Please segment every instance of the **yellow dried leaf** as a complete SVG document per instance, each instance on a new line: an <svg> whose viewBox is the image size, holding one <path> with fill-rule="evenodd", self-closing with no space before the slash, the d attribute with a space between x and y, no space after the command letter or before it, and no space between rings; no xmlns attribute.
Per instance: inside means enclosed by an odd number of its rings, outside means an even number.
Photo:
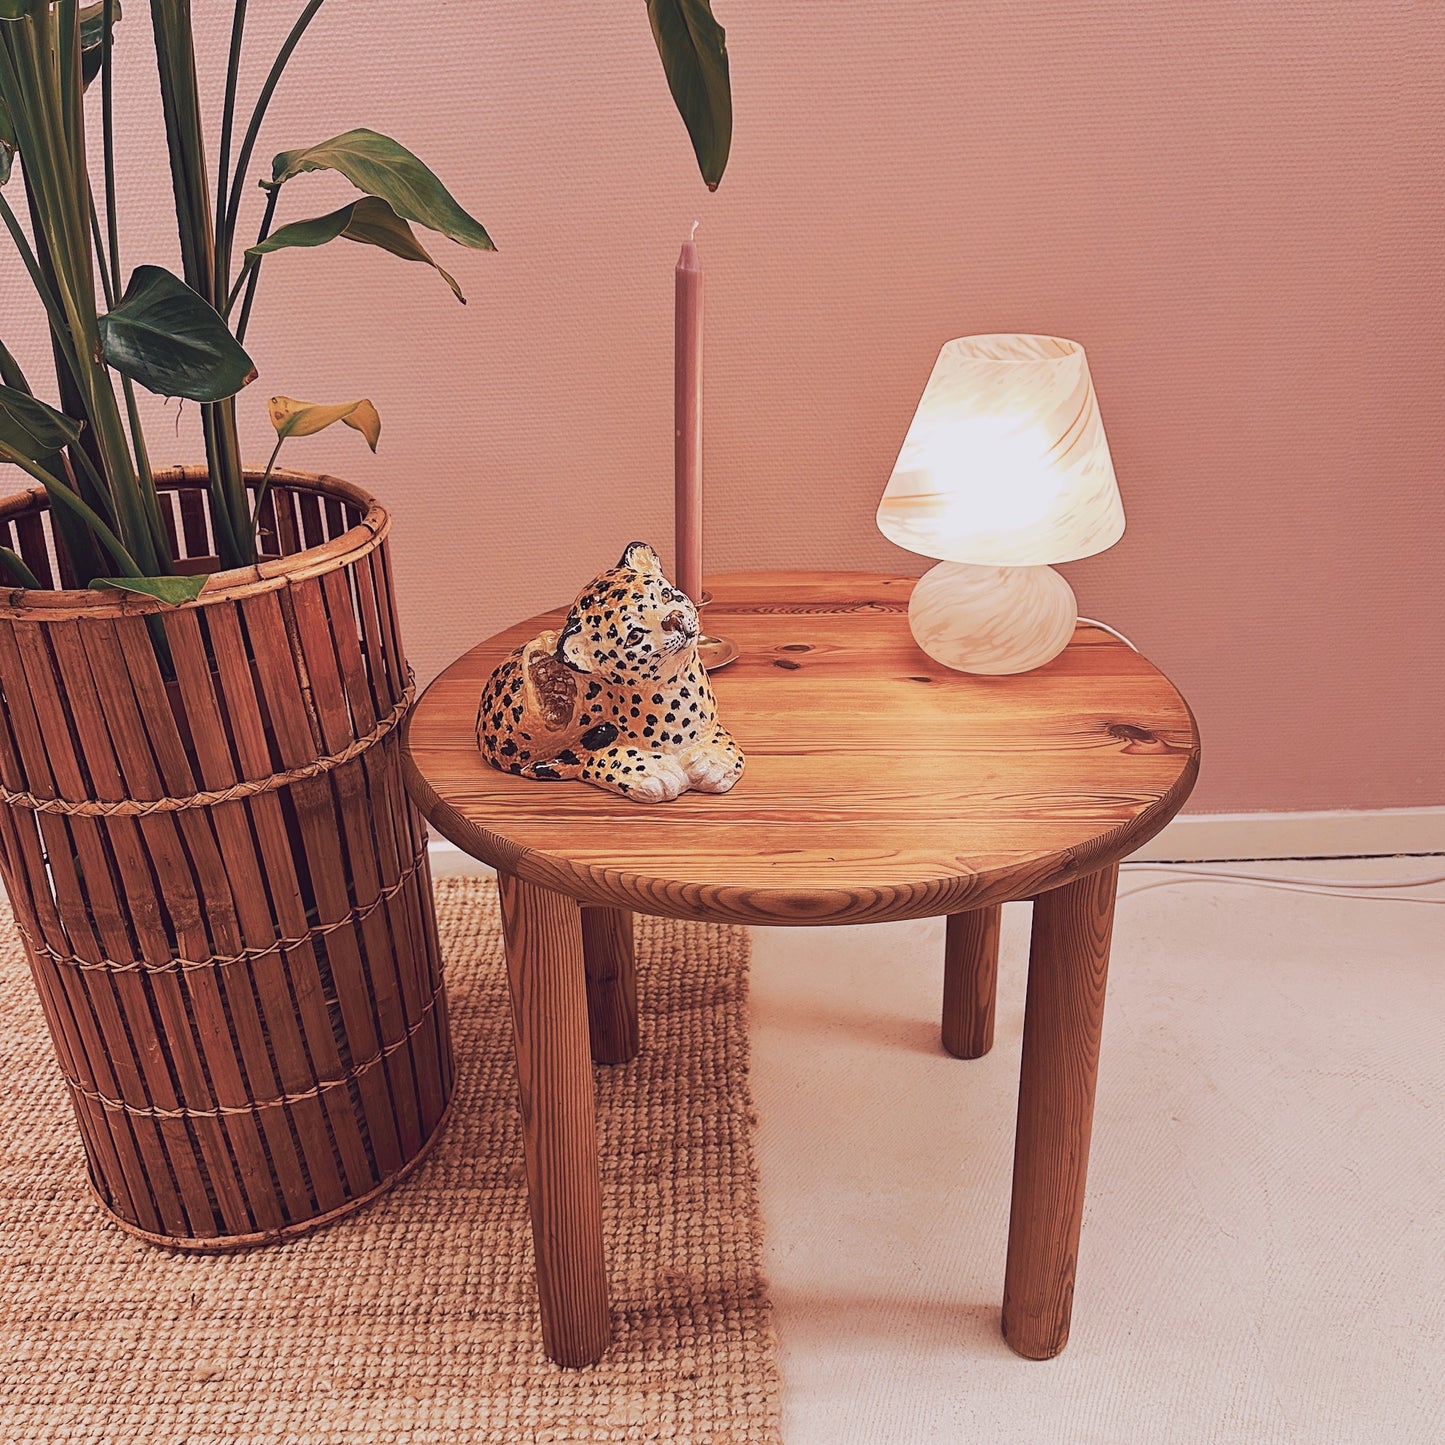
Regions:
<svg viewBox="0 0 1445 1445"><path fill-rule="evenodd" d="M381 425L381 419L374 405L368 399L360 399L353 410L341 418L344 423L362 434L373 452L377 449Z"/></svg>
<svg viewBox="0 0 1445 1445"><path fill-rule="evenodd" d="M365 398L346 403L324 404L303 401L284 396L273 396L268 403L269 418L279 438L312 435L339 421L361 432L373 452L377 449L381 424L379 414L371 401Z"/></svg>

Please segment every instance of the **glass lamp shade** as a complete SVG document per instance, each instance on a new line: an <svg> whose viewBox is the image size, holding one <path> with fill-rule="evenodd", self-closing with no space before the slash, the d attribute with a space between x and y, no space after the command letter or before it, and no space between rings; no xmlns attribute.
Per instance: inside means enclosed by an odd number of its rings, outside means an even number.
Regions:
<svg viewBox="0 0 1445 1445"><path fill-rule="evenodd" d="M995 334L956 338L943 346L906 436L877 512L877 526L887 538L908 550L938 559L996 567L1060 563L1091 555L1110 547L1124 532L1123 509L1084 351L1077 342L1049 336Z"/></svg>

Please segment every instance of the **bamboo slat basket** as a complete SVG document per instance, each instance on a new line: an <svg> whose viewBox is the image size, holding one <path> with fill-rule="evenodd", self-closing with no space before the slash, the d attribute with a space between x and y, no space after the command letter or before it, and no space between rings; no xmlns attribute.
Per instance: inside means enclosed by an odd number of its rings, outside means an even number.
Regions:
<svg viewBox="0 0 1445 1445"><path fill-rule="evenodd" d="M397 629L388 548L389 514L363 492L335 478L278 472L261 513L264 561L216 575L196 602L176 608L115 591L0 591L0 864L84 1142L91 1185L102 1206L127 1230L171 1248L219 1250L270 1242L336 1219L388 1188L416 1164L442 1125L454 1075L423 825L402 786L399 727L414 693ZM215 569L204 470L176 469L157 478L174 548L190 572ZM0 499L0 541L19 552L42 583L64 585L42 490Z"/></svg>

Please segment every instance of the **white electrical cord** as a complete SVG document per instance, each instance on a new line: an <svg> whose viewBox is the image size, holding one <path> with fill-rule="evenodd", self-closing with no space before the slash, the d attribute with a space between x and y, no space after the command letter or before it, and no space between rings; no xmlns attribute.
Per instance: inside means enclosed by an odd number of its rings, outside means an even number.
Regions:
<svg viewBox="0 0 1445 1445"><path fill-rule="evenodd" d="M1327 896L1346 897L1369 896L1415 903L1445 904L1445 898L1407 896L1382 890L1419 887L1445 883L1445 875L1399 880L1315 880L1235 872L1218 872L1160 864L1126 863L1121 866L1127 871L1148 870L1169 872L1171 876L1119 892L1121 897L1188 882L1215 881ZM1139 648L1125 634L1097 619L1080 616L1077 621L1108 632L1136 652Z"/></svg>
<svg viewBox="0 0 1445 1445"><path fill-rule="evenodd" d="M1121 897L1188 882L1215 881L1327 896L1346 897L1371 896L1396 901L1445 905L1445 898L1405 896L1388 890L1420 887L1445 883L1445 875L1395 880L1316 880L1237 872L1221 872L1162 864L1126 863L1121 866L1126 871L1167 871L1171 876L1119 892ZM1138 653L1138 646L1120 631L1096 619L1080 616L1078 621L1109 633Z"/></svg>
<svg viewBox="0 0 1445 1445"><path fill-rule="evenodd" d="M1077 620L1082 623L1104 630L1117 638L1135 651L1139 651L1138 647L1126 636L1114 628L1098 620L1080 616Z"/></svg>
<svg viewBox="0 0 1445 1445"><path fill-rule="evenodd" d="M1378 901L1399 901L1430 904L1445 904L1445 897L1417 897L1382 891L1445 884L1445 874L1406 879L1351 880L1304 879L1276 875L1235 872L1221 872L1164 864L1126 863L1121 866L1126 871L1168 871L1172 876L1119 891L1122 898L1157 888L1192 882L1215 881L1336 897L1373 897Z"/></svg>

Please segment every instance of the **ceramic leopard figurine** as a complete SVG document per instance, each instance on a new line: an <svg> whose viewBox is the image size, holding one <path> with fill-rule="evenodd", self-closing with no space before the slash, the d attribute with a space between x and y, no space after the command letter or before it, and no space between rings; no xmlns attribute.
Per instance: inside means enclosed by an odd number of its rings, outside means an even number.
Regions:
<svg viewBox="0 0 1445 1445"><path fill-rule="evenodd" d="M515 651L496 668L482 693L477 720L477 741L485 760L502 771L537 780L580 779L638 801L667 801L690 789L721 793L733 788L744 768L743 754L717 719L716 700L697 654L698 614L690 598L669 584L650 545L636 541L626 548L617 566L595 578L576 599L560 632L547 630Z"/></svg>

